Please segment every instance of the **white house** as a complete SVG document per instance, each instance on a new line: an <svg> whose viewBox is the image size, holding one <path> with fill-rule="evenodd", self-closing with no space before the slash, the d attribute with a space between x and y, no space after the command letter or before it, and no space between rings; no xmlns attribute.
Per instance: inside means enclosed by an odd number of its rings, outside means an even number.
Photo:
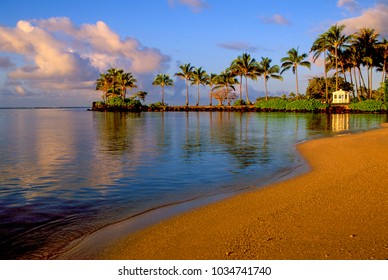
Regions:
<svg viewBox="0 0 388 280"><path fill-rule="evenodd" d="M344 91L341 89L338 91L336 91L332 93L333 97L332 103L350 103L350 92Z"/></svg>

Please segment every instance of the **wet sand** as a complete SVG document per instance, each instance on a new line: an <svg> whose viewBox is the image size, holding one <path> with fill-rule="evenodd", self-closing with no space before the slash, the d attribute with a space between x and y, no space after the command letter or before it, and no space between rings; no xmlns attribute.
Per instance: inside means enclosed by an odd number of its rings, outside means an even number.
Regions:
<svg viewBox="0 0 388 280"><path fill-rule="evenodd" d="M101 259L291 259L388 259L388 125L383 123L382 128L358 134L340 136L309 141L296 147L310 166L310 171L291 179L251 192L238 195L177 216L120 239L101 251L96 258Z"/></svg>

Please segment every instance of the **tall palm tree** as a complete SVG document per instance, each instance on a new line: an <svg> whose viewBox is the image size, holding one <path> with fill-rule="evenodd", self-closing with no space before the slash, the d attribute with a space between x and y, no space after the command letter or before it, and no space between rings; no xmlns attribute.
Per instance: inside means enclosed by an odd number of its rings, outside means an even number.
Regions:
<svg viewBox="0 0 388 280"><path fill-rule="evenodd" d="M181 71L174 74L174 75L183 79L186 81L186 106L189 106L189 82L192 77L192 75L194 67L189 63L188 64L184 64L179 66L179 67L181 70Z"/></svg>
<svg viewBox="0 0 388 280"><path fill-rule="evenodd" d="M217 78L218 75L214 73L211 73L208 77L206 84L209 86L210 86L209 100L210 100L209 106L212 106L213 101L213 97L212 93L213 89L216 84Z"/></svg>
<svg viewBox="0 0 388 280"><path fill-rule="evenodd" d="M237 57L232 63L232 67L230 67L236 71L241 75L245 77L245 82L246 104L250 104L249 98L248 95L248 86L247 81L248 77L252 79L254 79L257 77L255 73L255 70L257 66L257 64L254 58L251 58L250 54L244 53L242 55ZM242 85L242 80L241 83Z"/></svg>
<svg viewBox="0 0 388 280"><path fill-rule="evenodd" d="M197 85L197 101L196 106L199 106L200 96L200 85L205 85L207 81L208 77L208 76L205 70L202 69L202 67L198 67L200 68L195 68L192 73L191 81L191 85Z"/></svg>
<svg viewBox="0 0 388 280"><path fill-rule="evenodd" d="M384 82L387 76L387 70L388 58L388 40L385 38L383 38L379 44L378 48L379 52L378 51L379 56L378 67L378 71L382 72L382 78L381 82Z"/></svg>
<svg viewBox="0 0 388 280"><path fill-rule="evenodd" d="M120 87L121 91L121 95L124 100L126 97L126 92L127 88L131 89L133 88L137 88L136 81L137 83L137 81L131 72L123 72L123 70L119 70L118 72L119 74L117 78L118 86Z"/></svg>
<svg viewBox="0 0 388 280"><path fill-rule="evenodd" d="M366 28L361 28L354 36L353 44L355 45L357 49L361 52L362 56L362 61L363 65L367 66L368 72L368 95L370 99L372 96L372 69L376 64L374 60L377 55L377 50L378 42L377 38L379 35L374 29Z"/></svg>
<svg viewBox="0 0 388 280"><path fill-rule="evenodd" d="M271 78L277 79L279 80L283 80L282 76L280 74L279 76L280 67L277 65L270 66L272 60L267 57L262 57L261 60L258 65L258 72L263 76L264 80L266 99L267 100L268 100L268 96L267 81Z"/></svg>
<svg viewBox="0 0 388 280"><path fill-rule="evenodd" d="M336 78L336 92L338 89L338 50L347 44L351 38L351 36L347 36L343 34L343 31L345 27L345 25L340 25L339 27L336 23L335 25L331 26L327 32L326 33L326 38L328 42L331 46L330 51L335 54L334 55L335 60Z"/></svg>
<svg viewBox="0 0 388 280"><path fill-rule="evenodd" d="M314 64L323 52L324 59L324 63L323 61L324 66L324 70L325 88L325 98L327 103L328 101L328 93L327 72L327 65L326 60L327 52L331 46L328 40L327 35L328 37L327 32L324 33L319 35L317 39L314 42L311 48L310 52L314 52L313 57Z"/></svg>
<svg viewBox="0 0 388 280"><path fill-rule="evenodd" d="M304 60L307 56L307 54L306 53L300 54L298 53L298 49L292 48L287 52L288 56L286 57L281 58L282 65L281 66L282 69L280 73L281 74L285 71L291 69L295 75L296 79L296 95L299 96L298 75L298 67L299 65L310 69L311 65L310 61Z"/></svg>
<svg viewBox="0 0 388 280"><path fill-rule="evenodd" d="M164 90L165 86L173 86L173 81L168 74L158 74L155 78L152 84L155 86L161 86L162 88L162 105L164 105Z"/></svg>

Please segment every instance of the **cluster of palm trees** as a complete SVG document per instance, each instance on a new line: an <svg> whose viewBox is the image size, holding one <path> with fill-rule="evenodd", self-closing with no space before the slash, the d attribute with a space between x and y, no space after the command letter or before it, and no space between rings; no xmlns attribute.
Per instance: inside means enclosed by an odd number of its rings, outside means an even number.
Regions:
<svg viewBox="0 0 388 280"><path fill-rule="evenodd" d="M244 53L233 60L230 66L219 74L213 73L209 74L201 67L198 68L193 66L190 63L179 65L180 71L173 75L186 81L186 106L189 106L189 85L197 85L197 97L196 106L198 106L200 101L200 86L208 85L211 89L209 96L210 98L210 106L212 106L212 102L213 96L221 105L224 100L228 100L228 105L230 105L230 100L235 98L235 85L240 84L239 99L242 100L243 90L242 91L243 79L245 77L245 92L246 104L250 104L248 92L248 79L257 80L257 78L262 76L264 78L266 97L268 99L267 81L271 78L282 80L280 73L280 67L276 65L271 66L272 60L267 57L262 57L262 61L258 62L247 53ZM164 86L173 86L173 81L168 74L158 74L155 78L153 85L162 87L162 104L164 104ZM236 77L240 77L239 81Z"/></svg>
<svg viewBox="0 0 388 280"><path fill-rule="evenodd" d="M319 35L313 44L310 51L313 55L313 63L323 54L324 58L324 77L326 81L328 71L335 69L336 83L336 90L338 90L338 78L341 73L346 81L348 72L351 82L356 88L357 95L363 94L368 98L372 98L372 72L374 68L382 72L382 81L386 80L388 49L388 43L386 39L378 40L379 36L374 29L364 28L352 35L348 36L343 33L345 25L332 25L326 32ZM260 61L256 61L249 53L244 53L233 60L229 67L219 74L212 73L208 74L202 67L195 67L188 63L179 66L180 71L173 75L186 81L186 106L189 106L189 86L197 86L197 96L196 107L200 101L200 86L208 85L210 89L209 98L211 107L214 97L221 105L226 99L230 106L230 100L235 99L239 96L239 100L243 102L243 82L245 82L245 104L251 104L248 92L248 79L257 80L260 76L264 79L265 96L268 100L267 82L270 78L282 80L282 73L290 69L295 73L296 85L296 96L299 96L298 73L298 66L310 68L311 64L307 59L308 53L299 53L299 49L292 48L287 52L287 56L281 58L281 66L271 65L272 61L269 57L262 57ZM127 88L135 88L137 80L131 74L111 67L106 74L101 74L96 83L96 90L103 90L103 101L112 96L120 96L125 99ZM153 82L153 86L162 86L162 105L164 105L164 90L166 86L173 86L174 82L168 74L161 73L156 76ZM361 67L366 67L368 74L368 86L366 86L365 80L362 74ZM326 101L329 100L328 88L326 83ZM240 91L237 93L235 87L238 83Z"/></svg>
<svg viewBox="0 0 388 280"><path fill-rule="evenodd" d="M137 82L132 73L128 72L124 72L124 70L115 68L111 68L106 73L102 73L96 82L96 90L103 91L102 98L105 103L109 98L114 97L120 97L124 99L126 98L127 89L137 88L136 82Z"/></svg>
<svg viewBox="0 0 388 280"><path fill-rule="evenodd" d="M319 35L317 39L315 40L311 49L313 53L313 59L314 63L323 53L324 59L324 70L325 82L327 79L327 72L332 69L335 69L336 83L336 90L338 90L338 80L339 74L342 74L346 82L348 73L350 78L350 82L354 85L357 96L363 95L368 98L372 98L372 75L374 67L378 71L382 72L382 82L386 79L387 71L388 42L384 37L379 41L379 35L374 29L368 28L363 28L351 35L344 35L345 25L336 25L331 26L326 32ZM366 67L368 75L366 84L360 67ZM328 91L326 82L326 100L328 100Z"/></svg>

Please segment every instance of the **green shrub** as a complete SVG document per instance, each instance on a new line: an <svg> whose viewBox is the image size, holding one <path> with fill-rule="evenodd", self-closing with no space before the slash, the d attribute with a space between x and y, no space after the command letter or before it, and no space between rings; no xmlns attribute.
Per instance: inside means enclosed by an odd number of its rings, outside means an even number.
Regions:
<svg viewBox="0 0 388 280"><path fill-rule="evenodd" d="M159 101L160 102L153 103L149 105L149 108L153 109L157 109L168 105L165 103L163 105L163 103Z"/></svg>
<svg viewBox="0 0 388 280"><path fill-rule="evenodd" d="M246 102L245 101L241 99L240 101L240 99L234 102L234 106L245 106L246 104Z"/></svg>
<svg viewBox="0 0 388 280"><path fill-rule="evenodd" d="M355 110L366 112L372 112L376 111L385 110L387 109L383 101L371 99L369 99L367 100L349 104L350 109Z"/></svg>
<svg viewBox="0 0 388 280"><path fill-rule="evenodd" d="M324 109L329 105L327 104L325 104L318 100L314 99L302 99L300 100L295 100L288 103L286 109L292 111L304 111L302 110L310 111L314 111Z"/></svg>
<svg viewBox="0 0 388 280"><path fill-rule="evenodd" d="M268 100L262 99L258 99L255 104L257 108L274 110L278 110L301 111L314 111L324 109L329 105L321 103L319 100L313 99L298 99L298 100L279 98L271 98Z"/></svg>
<svg viewBox="0 0 388 280"><path fill-rule="evenodd" d="M260 99L256 101L255 106L258 108L265 109L282 110L286 110L287 103L291 102L287 100L282 98L271 98L267 100L263 99Z"/></svg>
<svg viewBox="0 0 388 280"><path fill-rule="evenodd" d="M125 99L123 99L120 97L112 97L107 100L105 104L109 109L109 107L114 108L120 108L130 110L137 110L141 108L142 104L139 100L129 98Z"/></svg>

